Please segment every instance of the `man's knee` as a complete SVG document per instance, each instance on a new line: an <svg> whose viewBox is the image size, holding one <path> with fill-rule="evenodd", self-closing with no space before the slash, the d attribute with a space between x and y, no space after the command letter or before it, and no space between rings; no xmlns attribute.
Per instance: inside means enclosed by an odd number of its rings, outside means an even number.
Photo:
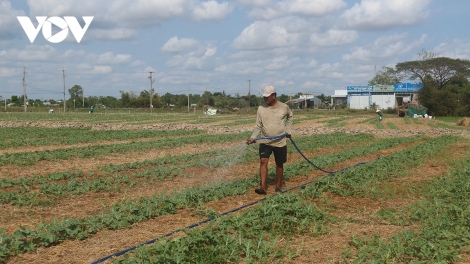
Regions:
<svg viewBox="0 0 470 264"><path fill-rule="evenodd" d="M269 161L269 158L260 158L260 164L265 165L267 165Z"/></svg>

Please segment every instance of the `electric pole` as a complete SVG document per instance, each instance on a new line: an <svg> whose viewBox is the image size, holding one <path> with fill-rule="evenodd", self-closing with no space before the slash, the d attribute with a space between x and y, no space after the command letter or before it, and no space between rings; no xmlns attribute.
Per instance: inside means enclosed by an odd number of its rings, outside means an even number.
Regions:
<svg viewBox="0 0 470 264"><path fill-rule="evenodd" d="M23 93L24 101L23 99L24 103L24 112L27 112L27 106L26 102L27 104L26 93L26 77L27 71L26 73L26 69L24 66L23 77Z"/></svg>
<svg viewBox="0 0 470 264"><path fill-rule="evenodd" d="M65 70L64 66L62 70L63 74L63 86L64 84L63 89L64 99L63 103L64 109L64 114L66 110L66 103L65 99L66 101L65 97L66 99L65 86L65 80L66 74L65 75Z"/></svg>
<svg viewBox="0 0 470 264"><path fill-rule="evenodd" d="M248 80L249 84L249 90L248 94L249 102L249 108L251 108L251 80L252 79Z"/></svg>
<svg viewBox="0 0 470 264"><path fill-rule="evenodd" d="M153 111L152 99L153 95L153 84L155 81L152 77L153 71L149 71L149 75L150 74L148 78L150 79L150 106L151 114Z"/></svg>

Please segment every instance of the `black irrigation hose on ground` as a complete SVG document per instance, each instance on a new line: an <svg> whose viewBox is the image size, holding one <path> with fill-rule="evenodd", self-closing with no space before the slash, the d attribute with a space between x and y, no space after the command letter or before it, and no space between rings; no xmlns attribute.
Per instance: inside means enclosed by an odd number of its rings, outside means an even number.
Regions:
<svg viewBox="0 0 470 264"><path fill-rule="evenodd" d="M162 239L173 235L184 230L194 228L216 219L216 217L211 217L191 225L184 228L173 231L162 236L129 248L112 254L95 261L91 264L96 264L101 263L114 257L117 257L134 250L139 247L147 245L152 244ZM363 164L369 163L376 160L380 158L380 157L370 161L365 162L361 162L345 168L334 171L328 171L321 168L316 165L307 158L300 150L294 141L290 136L289 138L296 149L299 153L306 161L317 169L327 173L329 173L321 178L335 174ZM266 200L266 196L264 198L223 213L217 217L224 216L254 205L262 201ZM301 188L310 184L314 182L319 179L316 179L309 182L287 189L277 193L271 196L278 195L296 189ZM288 134L281 134L283 135L269 137L257 138L254 139L255 141L265 139L275 139L284 137Z"/></svg>

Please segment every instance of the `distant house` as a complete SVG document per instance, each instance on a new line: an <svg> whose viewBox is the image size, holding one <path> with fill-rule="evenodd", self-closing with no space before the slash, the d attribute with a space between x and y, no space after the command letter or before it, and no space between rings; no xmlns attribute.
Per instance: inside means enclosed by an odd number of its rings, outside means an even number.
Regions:
<svg viewBox="0 0 470 264"><path fill-rule="evenodd" d="M297 104L299 109L301 109L312 108L321 103L321 100L318 98L314 97L314 95L301 95L300 97L296 99L292 99L287 101L286 104L294 105Z"/></svg>
<svg viewBox="0 0 470 264"><path fill-rule="evenodd" d="M51 103L49 102L43 102L43 105L46 106L51 106Z"/></svg>
<svg viewBox="0 0 470 264"><path fill-rule="evenodd" d="M347 103L347 96L348 98L347 90L335 90L335 94L333 95L331 95L331 104L334 106L339 105L343 105L341 104Z"/></svg>

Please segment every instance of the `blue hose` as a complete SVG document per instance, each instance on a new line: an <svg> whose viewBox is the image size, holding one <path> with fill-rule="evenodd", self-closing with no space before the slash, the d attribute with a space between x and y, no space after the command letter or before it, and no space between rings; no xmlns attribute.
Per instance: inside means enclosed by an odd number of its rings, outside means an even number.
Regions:
<svg viewBox="0 0 470 264"><path fill-rule="evenodd" d="M255 142L259 140L272 139L276 139L284 137L288 135L286 132L285 134L283 134L275 136L270 136L258 138L255 138L253 139Z"/></svg>
<svg viewBox="0 0 470 264"><path fill-rule="evenodd" d="M138 245L107 256L93 262L91 264L97 264L105 261L114 257L117 257L134 250L139 247L147 245L152 244L163 238L168 237L186 229L191 229L216 219L215 217L211 217L181 229L176 230L158 238L153 239ZM378 159L379 157L371 161L365 162L361 162L356 164L339 170L333 171L327 171L319 167L309 160L300 150L292 138L289 138L296 149L307 162L316 168L329 174L324 176L323 177L332 175L360 165L368 163ZM266 199L266 196L264 198L223 213L219 215L222 216L227 215L256 204ZM288 191L300 188L308 185L314 182L319 179L315 179L315 180L296 186L273 195L278 195ZM266 139L275 139L284 137L288 134L282 134L277 136L272 136L259 138L255 138L254 141Z"/></svg>

